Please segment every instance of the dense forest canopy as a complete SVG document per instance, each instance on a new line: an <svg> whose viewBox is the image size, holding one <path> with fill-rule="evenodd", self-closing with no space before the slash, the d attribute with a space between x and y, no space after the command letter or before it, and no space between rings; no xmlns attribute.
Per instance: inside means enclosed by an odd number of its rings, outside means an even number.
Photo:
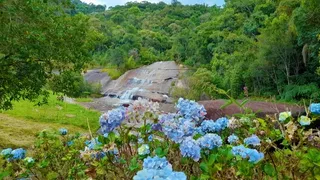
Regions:
<svg viewBox="0 0 320 180"><path fill-rule="evenodd" d="M309 98L315 99L320 97L319 55L320 23L320 4L318 0L226 0L224 7L201 5L184 5L175 0L171 3L129 2L123 6L117 6L107 9L102 5L87 4L77 0L68 1L42 0L1 0L0 5L0 59L0 108L10 107L10 101L22 98L33 99L43 91L43 87L50 81L60 81L52 84L66 84L59 89L67 88L72 89L75 85L69 77L76 75L89 63L94 66L111 67L119 68L123 71L158 61L165 61L172 60L197 69L189 78L191 91L196 92L193 98L198 99L203 92L215 99L215 93L211 91L212 87L216 87L229 90L233 97L243 96L243 87L247 87L252 96L273 96L287 100ZM65 76L66 81L57 76ZM59 71L60 75L52 72Z"/></svg>
<svg viewBox="0 0 320 180"><path fill-rule="evenodd" d="M194 67L201 68L195 75L208 71L211 76L207 81L196 86L204 86L210 84L226 90L231 90L231 94L236 97L241 95L244 86L248 87L251 94L258 96L276 96L285 100L319 97L320 76L316 75L319 64L320 4L318 0L227 0L224 7L200 5L182 5L178 0L169 5L162 2L156 4L145 2L140 3L130 2L123 6L116 6L104 12L91 14L91 22L97 29L105 35L106 39L97 46L94 56L94 60L102 65L110 64L121 66L131 57L139 64L149 64L156 61L173 60Z"/></svg>

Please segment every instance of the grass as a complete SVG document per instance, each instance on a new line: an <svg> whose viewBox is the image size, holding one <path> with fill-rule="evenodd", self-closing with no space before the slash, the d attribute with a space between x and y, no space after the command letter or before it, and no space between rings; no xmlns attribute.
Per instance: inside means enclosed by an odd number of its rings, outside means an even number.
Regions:
<svg viewBox="0 0 320 180"><path fill-rule="evenodd" d="M22 147L23 148L29 149L34 143L36 136L37 133L45 129L48 130L53 130L58 131L59 128L67 128L70 133L80 132L81 133L87 133L88 131L82 128L70 125L66 125L55 123L37 122L31 121L27 121L23 119L11 117L5 114L0 114L0 149L9 147L14 148Z"/></svg>
<svg viewBox="0 0 320 180"><path fill-rule="evenodd" d="M98 119L100 115L100 112L88 110L81 106L76 104L70 104L63 102L57 100L57 96L51 94L48 100L48 104L40 106L35 106L35 102L25 101L13 102L13 110L4 111L3 113L12 117L30 121L34 122L51 123L55 123L65 125L72 125L84 129L88 129L87 119L92 130L96 130L99 128L99 124Z"/></svg>
<svg viewBox="0 0 320 180"><path fill-rule="evenodd" d="M76 98L75 100L78 102L92 102L93 101L92 98Z"/></svg>
<svg viewBox="0 0 320 180"><path fill-rule="evenodd" d="M114 80L119 78L124 72L123 73L120 69L114 68L106 68L101 71L106 72L107 72L111 79Z"/></svg>

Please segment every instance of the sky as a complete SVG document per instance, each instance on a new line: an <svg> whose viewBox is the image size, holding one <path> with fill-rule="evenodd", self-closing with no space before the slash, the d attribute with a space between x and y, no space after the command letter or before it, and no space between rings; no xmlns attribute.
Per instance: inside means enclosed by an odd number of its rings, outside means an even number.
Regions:
<svg viewBox="0 0 320 180"><path fill-rule="evenodd" d="M127 2L134 1L140 2L145 0L80 0L87 3L100 4L105 5L108 7L118 5L123 5ZM224 4L224 0L178 0L183 4L204 4L213 5L215 4L221 6ZM166 3L171 3L171 0L146 0L148 1L153 3L157 3L161 1L162 1Z"/></svg>

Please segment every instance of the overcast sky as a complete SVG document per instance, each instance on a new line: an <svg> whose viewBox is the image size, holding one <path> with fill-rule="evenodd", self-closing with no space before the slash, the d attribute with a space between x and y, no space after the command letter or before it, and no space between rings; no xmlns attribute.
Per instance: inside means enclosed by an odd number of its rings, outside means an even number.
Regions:
<svg viewBox="0 0 320 180"><path fill-rule="evenodd" d="M112 6L119 5L123 5L127 2L134 1L140 2L145 0L80 0L87 3L102 4L108 6L106 7ZM204 3L209 5L213 5L215 4L220 6L224 4L224 0L178 0L183 4L204 4ZM147 1L155 3L162 1L167 3L171 3L171 0L147 0Z"/></svg>

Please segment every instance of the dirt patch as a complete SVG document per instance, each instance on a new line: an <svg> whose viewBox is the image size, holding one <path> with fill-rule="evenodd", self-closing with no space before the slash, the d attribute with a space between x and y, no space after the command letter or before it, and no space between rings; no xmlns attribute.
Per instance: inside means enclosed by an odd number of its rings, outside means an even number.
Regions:
<svg viewBox="0 0 320 180"><path fill-rule="evenodd" d="M250 102L246 103L245 107L252 110L259 117L264 117L267 115L274 115L284 111L291 111L293 116L297 116L304 113L306 110L302 107L297 105L292 105L280 103L265 102L257 101L248 101ZM227 116L231 116L235 114L243 113L243 112L237 105L233 104L230 105L222 109L220 108L227 102L224 100L213 100L211 101L200 101L199 103L204 105L204 106L207 111L207 118L215 120L221 117Z"/></svg>

